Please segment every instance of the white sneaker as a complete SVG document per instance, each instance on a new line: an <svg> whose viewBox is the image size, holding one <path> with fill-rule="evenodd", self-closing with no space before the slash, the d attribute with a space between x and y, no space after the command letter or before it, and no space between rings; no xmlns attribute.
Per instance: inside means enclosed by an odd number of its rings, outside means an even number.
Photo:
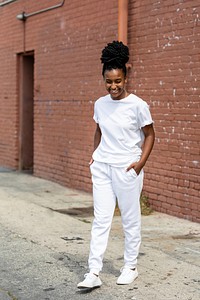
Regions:
<svg viewBox="0 0 200 300"><path fill-rule="evenodd" d="M97 276L92 273L88 273L84 275L85 279L82 282L78 283L77 287L80 288L96 288L101 286L102 284L101 280L100 280L99 276Z"/></svg>
<svg viewBox="0 0 200 300"><path fill-rule="evenodd" d="M138 276L138 272L136 268L133 270L126 266L124 267L119 271L121 271L121 275L118 277L117 282L118 285L124 285L132 283Z"/></svg>

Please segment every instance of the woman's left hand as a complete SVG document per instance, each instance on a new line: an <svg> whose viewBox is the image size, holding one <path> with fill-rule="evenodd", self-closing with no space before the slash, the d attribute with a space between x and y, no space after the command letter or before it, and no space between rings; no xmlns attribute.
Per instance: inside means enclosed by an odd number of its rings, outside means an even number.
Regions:
<svg viewBox="0 0 200 300"><path fill-rule="evenodd" d="M140 172L143 167L141 163L138 161L139 162L135 162L130 165L126 170L127 172L131 169L133 168L137 174L138 176Z"/></svg>
<svg viewBox="0 0 200 300"><path fill-rule="evenodd" d="M141 156L139 161L137 162L132 163L127 169L128 172L132 167L134 169L138 176L144 166L150 154L153 147L154 142L155 138L154 127L153 129L153 124L149 124L151 125L146 125L146 126L142 128L145 138Z"/></svg>

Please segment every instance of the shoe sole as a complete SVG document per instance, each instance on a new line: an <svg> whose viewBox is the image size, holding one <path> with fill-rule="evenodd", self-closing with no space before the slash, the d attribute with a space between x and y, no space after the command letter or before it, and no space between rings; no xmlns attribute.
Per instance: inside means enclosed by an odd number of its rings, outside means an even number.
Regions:
<svg viewBox="0 0 200 300"><path fill-rule="evenodd" d="M100 286L102 285L99 285L91 287L81 286L76 287L81 290L88 290L86 289L90 290L98 288L102 287Z"/></svg>

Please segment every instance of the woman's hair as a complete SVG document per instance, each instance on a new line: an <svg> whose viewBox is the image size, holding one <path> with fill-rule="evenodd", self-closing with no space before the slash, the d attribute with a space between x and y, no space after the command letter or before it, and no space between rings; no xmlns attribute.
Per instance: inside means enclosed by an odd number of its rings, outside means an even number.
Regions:
<svg viewBox="0 0 200 300"><path fill-rule="evenodd" d="M108 43L106 47L102 50L101 62L103 63L102 75L104 76L105 71L107 70L118 69L122 69L126 77L126 63L128 62L129 58L129 48L121 42L117 41L113 41L112 43Z"/></svg>

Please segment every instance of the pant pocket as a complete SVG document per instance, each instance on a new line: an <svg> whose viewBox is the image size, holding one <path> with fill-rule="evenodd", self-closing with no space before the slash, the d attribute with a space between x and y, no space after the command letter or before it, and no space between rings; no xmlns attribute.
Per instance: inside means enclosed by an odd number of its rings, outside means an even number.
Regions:
<svg viewBox="0 0 200 300"><path fill-rule="evenodd" d="M136 178L138 175L134 169L132 168L127 172L131 177Z"/></svg>

